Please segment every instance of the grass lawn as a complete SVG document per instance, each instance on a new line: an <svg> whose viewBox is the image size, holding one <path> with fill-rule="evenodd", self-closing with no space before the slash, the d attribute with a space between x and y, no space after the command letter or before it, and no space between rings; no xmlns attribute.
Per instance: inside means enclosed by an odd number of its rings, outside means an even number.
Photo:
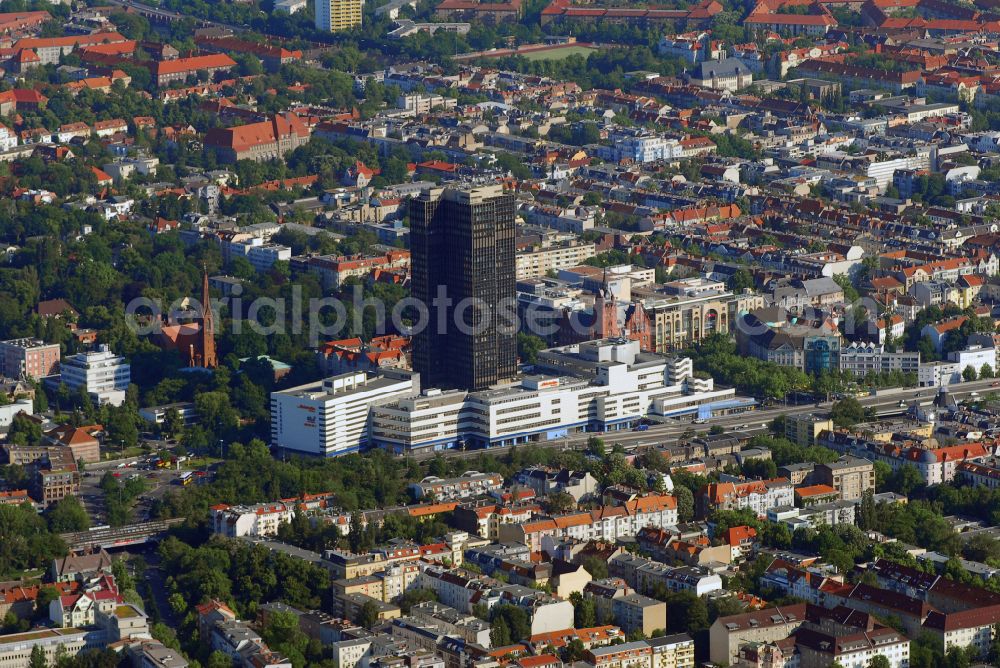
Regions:
<svg viewBox="0 0 1000 668"><path fill-rule="evenodd" d="M577 54L585 58L598 49L575 45L568 45L564 47L520 54L524 58L532 61L545 60L560 60L565 59L572 55Z"/></svg>
<svg viewBox="0 0 1000 668"><path fill-rule="evenodd" d="M183 469L192 470L206 468L217 463L219 463L224 460L219 458L203 456L190 458L181 465Z"/></svg>
<svg viewBox="0 0 1000 668"><path fill-rule="evenodd" d="M106 449L103 449L101 456L103 460L115 460L142 456L147 450L139 446L125 448L124 451L116 444L109 444Z"/></svg>

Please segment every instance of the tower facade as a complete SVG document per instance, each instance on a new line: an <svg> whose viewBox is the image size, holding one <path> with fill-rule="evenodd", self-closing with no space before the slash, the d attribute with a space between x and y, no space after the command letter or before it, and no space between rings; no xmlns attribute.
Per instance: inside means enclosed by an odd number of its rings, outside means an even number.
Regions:
<svg viewBox="0 0 1000 668"><path fill-rule="evenodd" d="M591 337L596 339L613 338L620 336L620 330L618 320L618 306L614 295L608 287L606 277L595 299L594 308L594 321L591 333Z"/></svg>
<svg viewBox="0 0 1000 668"><path fill-rule="evenodd" d="M317 30L332 32L347 30L361 25L363 0L315 0L315 26Z"/></svg>
<svg viewBox="0 0 1000 668"><path fill-rule="evenodd" d="M200 364L204 368L216 368L218 364L214 335L214 317L209 290L209 284L207 271L203 271L202 298L202 309L201 326L199 330Z"/></svg>
<svg viewBox="0 0 1000 668"><path fill-rule="evenodd" d="M516 372L515 199L498 185L429 189L410 202L411 294L426 306L429 317L427 325L415 335L413 354L414 369L419 372L424 386L479 390L514 376Z"/></svg>

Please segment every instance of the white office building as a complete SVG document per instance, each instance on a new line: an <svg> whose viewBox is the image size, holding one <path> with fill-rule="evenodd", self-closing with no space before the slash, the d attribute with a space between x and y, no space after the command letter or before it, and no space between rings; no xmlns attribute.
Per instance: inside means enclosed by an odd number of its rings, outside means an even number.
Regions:
<svg viewBox="0 0 1000 668"><path fill-rule="evenodd" d="M362 450L369 443L369 414L372 407L404 397L420 394L419 374L399 370L384 370L378 375L357 372L331 377L323 381L271 393L272 446L305 454L328 457Z"/></svg>
<svg viewBox="0 0 1000 668"><path fill-rule="evenodd" d="M230 256L241 256L247 259L257 272L265 272L271 269L277 261L291 261L291 251L289 247L278 244L264 242L260 237L241 242L230 243Z"/></svg>
<svg viewBox="0 0 1000 668"><path fill-rule="evenodd" d="M640 130L624 129L618 129L611 133L609 145L603 145L597 148L600 157L615 162L626 160L639 164L679 158L682 149L680 143L674 139Z"/></svg>
<svg viewBox="0 0 1000 668"><path fill-rule="evenodd" d="M585 429L608 431L632 428L643 416L680 414L698 407L710 413L715 406L727 406L736 399L733 388L715 390L709 382L698 388L686 382L685 366L662 356L640 352L637 341L607 340L589 342L542 351L535 367L553 374L528 377L506 387L478 392L427 390L422 395L403 398L372 408L372 443L398 453L429 449L442 449L463 443L480 448L559 438Z"/></svg>
<svg viewBox="0 0 1000 668"><path fill-rule="evenodd" d="M957 362L929 362L925 363L921 363L918 372L918 387L942 387L947 386L953 383L961 382L961 375L962 369Z"/></svg>
<svg viewBox="0 0 1000 668"><path fill-rule="evenodd" d="M130 382L130 366L124 358L113 354L107 345L100 345L97 351L80 353L65 359L61 365L61 383L65 384L72 392L83 388L97 404L108 403L119 407L124 402L126 391Z"/></svg>
<svg viewBox="0 0 1000 668"><path fill-rule="evenodd" d="M996 363L996 353L995 349L991 347L987 348L979 345L973 345L963 350L950 352L948 356L949 361L956 363L959 368L959 373L964 372L967 367L972 367L978 376L984 365L989 365L992 369Z"/></svg>

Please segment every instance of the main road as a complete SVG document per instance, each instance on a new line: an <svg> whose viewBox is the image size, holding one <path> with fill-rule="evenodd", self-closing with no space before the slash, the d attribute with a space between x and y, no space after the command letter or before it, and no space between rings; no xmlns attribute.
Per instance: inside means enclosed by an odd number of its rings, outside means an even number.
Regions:
<svg viewBox="0 0 1000 668"><path fill-rule="evenodd" d="M704 424L694 424L689 420L668 419L651 425L644 431L581 432L562 438L546 441L531 442L532 446L561 449L576 449L584 447L590 438L596 436L602 438L607 446L619 444L629 451L674 442L684 434L693 431L703 433L712 427L719 426L729 433L756 435L767 432L771 422L779 416L828 411L834 402L822 402L818 404L778 405L742 413L713 418ZM877 394L859 398L859 403L866 408L873 409L878 418L904 414L914 403L924 407L932 405L940 391L938 387L882 389ZM951 385L948 389L950 395L960 401L975 393L985 394L990 391L1000 391L1000 380L987 379ZM478 449L465 451L451 450L416 454L412 457L419 460L431 458L437 455L456 458L474 458L483 453L499 454L510 447L497 447L486 450Z"/></svg>

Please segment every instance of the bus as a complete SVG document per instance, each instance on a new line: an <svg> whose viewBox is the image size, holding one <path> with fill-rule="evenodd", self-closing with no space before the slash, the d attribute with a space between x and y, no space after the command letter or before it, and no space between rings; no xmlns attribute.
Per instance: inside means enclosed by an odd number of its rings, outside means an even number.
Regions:
<svg viewBox="0 0 1000 668"><path fill-rule="evenodd" d="M193 476L192 472L188 471L180 474L177 480L180 485L190 485L193 481Z"/></svg>

